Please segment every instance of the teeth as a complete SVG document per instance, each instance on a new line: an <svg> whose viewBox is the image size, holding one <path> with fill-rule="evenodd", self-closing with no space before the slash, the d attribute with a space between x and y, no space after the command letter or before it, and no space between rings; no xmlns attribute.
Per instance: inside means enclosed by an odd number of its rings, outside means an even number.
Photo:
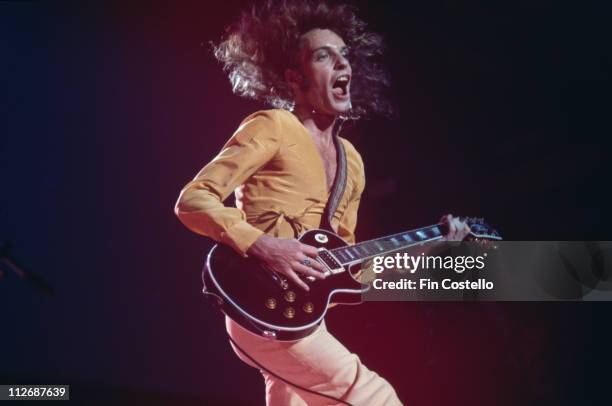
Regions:
<svg viewBox="0 0 612 406"><path fill-rule="evenodd" d="M345 96L348 92L348 85L350 81L350 78L348 74L343 74L339 76L338 76L332 86L336 89L340 89L341 93Z"/></svg>

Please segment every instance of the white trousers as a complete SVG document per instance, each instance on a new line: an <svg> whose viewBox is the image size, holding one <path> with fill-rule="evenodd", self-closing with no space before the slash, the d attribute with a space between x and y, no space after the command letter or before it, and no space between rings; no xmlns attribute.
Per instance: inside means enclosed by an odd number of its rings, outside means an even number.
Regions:
<svg viewBox="0 0 612 406"><path fill-rule="evenodd" d="M329 333L323 322L310 336L294 341L280 341L268 339L251 333L226 316L227 332L237 344L259 363L267 369L291 382L314 391L338 398L354 406L394 406L402 404L391 385L384 379L362 364L358 356L350 352L333 336ZM324 397L310 393L287 384L264 371L260 370L265 380L266 388L266 405L271 406L299 406L334 405L343 404ZM242 361L255 368L259 368L232 345L237 355Z"/></svg>

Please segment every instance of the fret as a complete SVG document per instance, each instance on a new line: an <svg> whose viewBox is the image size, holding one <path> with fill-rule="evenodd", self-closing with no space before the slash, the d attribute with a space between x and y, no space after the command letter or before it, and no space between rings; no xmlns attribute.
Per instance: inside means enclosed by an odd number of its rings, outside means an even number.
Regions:
<svg viewBox="0 0 612 406"><path fill-rule="evenodd" d="M346 261L348 258L347 254L346 254L344 249L338 249L338 251L336 251L338 255L336 256L342 261Z"/></svg>
<svg viewBox="0 0 612 406"><path fill-rule="evenodd" d="M367 241L348 247L341 247L329 250L334 253L343 265L360 262L378 255L383 255L406 248L438 239L443 236L444 230L441 224L436 224L419 229L407 231L372 240ZM487 238L501 240L501 236L495 230L489 231L488 226L482 225L483 219L482 221L469 224L472 229L477 229L479 226L484 229L481 234L486 234Z"/></svg>
<svg viewBox="0 0 612 406"><path fill-rule="evenodd" d="M427 242L438 238L443 234L439 224L418 229L396 234L372 240L367 241L348 247L342 247L331 250L343 264L358 262L374 257L378 255L382 255L418 244Z"/></svg>

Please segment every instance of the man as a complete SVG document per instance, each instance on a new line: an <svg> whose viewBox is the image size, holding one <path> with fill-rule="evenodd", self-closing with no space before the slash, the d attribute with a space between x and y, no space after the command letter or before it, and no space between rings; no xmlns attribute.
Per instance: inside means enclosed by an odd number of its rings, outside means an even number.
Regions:
<svg viewBox="0 0 612 406"><path fill-rule="evenodd" d="M360 155L346 139L336 137L334 130L340 120L387 109L382 90L387 83L384 73L371 60L382 51L380 37L365 30L365 23L358 19L350 7L303 2L269 2L260 8L244 14L215 52L228 71L235 93L268 102L285 108L260 111L246 118L218 155L182 191L176 206L176 214L188 228L230 246L241 255L257 258L269 269L284 275L305 290L309 289L303 277L325 278L322 267L315 259L318 250L295 240L304 230L320 227L324 210L337 174L338 158L346 160L346 185L331 221L331 227L349 243L354 243L358 208L365 181L363 163ZM266 400L268 405L306 405L346 403L354 405L397 405L401 403L390 384L366 367L327 331L324 323L308 337L294 341L277 341L253 334L226 317L226 330L241 349L234 348L238 356L246 363L261 370L266 382ZM461 240L469 230L465 224L449 215L446 219L450 230L447 239ZM236 195L236 208L223 206L223 202L233 190Z"/></svg>

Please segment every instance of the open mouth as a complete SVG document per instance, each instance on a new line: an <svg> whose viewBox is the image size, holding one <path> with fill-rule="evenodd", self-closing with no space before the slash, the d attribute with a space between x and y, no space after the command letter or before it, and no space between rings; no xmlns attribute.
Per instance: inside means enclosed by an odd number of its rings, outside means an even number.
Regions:
<svg viewBox="0 0 612 406"><path fill-rule="evenodd" d="M337 96L343 97L347 97L349 90L350 76L347 74L342 74L337 77L332 86L332 92Z"/></svg>

